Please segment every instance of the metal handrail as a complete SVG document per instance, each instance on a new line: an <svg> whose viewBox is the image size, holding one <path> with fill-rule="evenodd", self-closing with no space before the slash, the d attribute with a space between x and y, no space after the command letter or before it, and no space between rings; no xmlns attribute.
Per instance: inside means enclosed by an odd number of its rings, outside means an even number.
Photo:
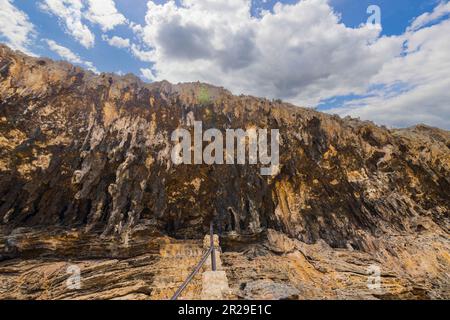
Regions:
<svg viewBox="0 0 450 320"><path fill-rule="evenodd" d="M172 297L171 300L177 300L182 293L186 288L195 276L200 270L206 262L210 254L211 256L211 263L212 271L216 271L216 263L215 250L214 239L213 222L211 222L210 227L210 246L209 248L195 268Z"/></svg>
<svg viewBox="0 0 450 320"><path fill-rule="evenodd" d="M210 227L210 240L211 258L211 263L212 271L216 271L216 260L214 244L214 237L213 222L211 222Z"/></svg>
<svg viewBox="0 0 450 320"><path fill-rule="evenodd" d="M213 247L210 247L199 262L196 267L186 279L180 287L176 292L171 299L172 300L177 300L182 293L195 276L200 270L203 266L204 265L213 249Z"/></svg>

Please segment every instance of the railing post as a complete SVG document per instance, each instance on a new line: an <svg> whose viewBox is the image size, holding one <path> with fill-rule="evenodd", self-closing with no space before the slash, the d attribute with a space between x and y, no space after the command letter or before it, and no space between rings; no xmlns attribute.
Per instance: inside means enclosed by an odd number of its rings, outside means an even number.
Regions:
<svg viewBox="0 0 450 320"><path fill-rule="evenodd" d="M201 260L195 268L183 283L171 299L172 300L177 300L182 293L183 292L194 277L200 270L204 264L207 260L211 252L211 248L209 248L202 258Z"/></svg>
<svg viewBox="0 0 450 320"><path fill-rule="evenodd" d="M211 261L212 271L216 271L216 263L215 252L214 235L213 225L213 221L211 221L210 226L210 238L211 256Z"/></svg>
<svg viewBox="0 0 450 320"><path fill-rule="evenodd" d="M211 255L211 259L212 271L216 271L216 264L215 251L214 236L213 223L211 220L210 229L210 246L206 253L203 256L201 260L195 268L172 297L171 300L177 300L182 293L183 292L194 277L200 270L204 264L207 260L209 255Z"/></svg>

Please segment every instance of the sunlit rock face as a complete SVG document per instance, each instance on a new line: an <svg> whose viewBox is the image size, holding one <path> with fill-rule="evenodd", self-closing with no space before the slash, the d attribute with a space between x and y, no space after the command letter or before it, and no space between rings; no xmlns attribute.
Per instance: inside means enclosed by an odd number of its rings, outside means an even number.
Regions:
<svg viewBox="0 0 450 320"><path fill-rule="evenodd" d="M294 241L289 251L266 245L262 251L288 255L298 251L301 244L315 246L319 243L327 246L327 251L313 251L319 256L325 252L328 258L335 249L366 254L389 260L391 268L404 258L405 266L421 265L414 257L416 252L432 262L421 269L402 270L406 277L431 273L423 280L448 287L449 254L450 162L450 132L424 126L401 130L392 130L354 119L345 119L280 102L246 96L234 96L224 89L198 83L172 85L167 82L145 84L132 75L121 77L111 74L97 75L66 63L29 57L0 45L0 221L5 239L18 228L49 230L56 227L73 230L85 236L98 235L125 244L132 244L138 233L140 240L168 236L179 239L203 239L212 218L222 236L225 250L232 251L267 242L267 231L272 230ZM204 130L215 128L220 130L257 128L280 129L280 167L274 176L261 176L261 165L173 165L171 133L180 127L191 131L193 121L202 121ZM253 288L287 288L261 282L243 289L242 297L253 298ZM3 258L20 257L20 251L11 244L2 254ZM243 258L225 257L231 268ZM128 247L126 255L134 254ZM292 292L305 292L290 288Z"/></svg>

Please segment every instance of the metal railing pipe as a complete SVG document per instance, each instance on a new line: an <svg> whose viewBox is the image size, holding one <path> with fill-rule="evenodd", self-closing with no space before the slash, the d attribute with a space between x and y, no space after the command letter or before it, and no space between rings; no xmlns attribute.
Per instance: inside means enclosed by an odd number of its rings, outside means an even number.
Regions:
<svg viewBox="0 0 450 320"><path fill-rule="evenodd" d="M200 270L207 260L210 254L213 247L210 247L206 253L204 255L201 260L197 265L195 268L172 297L171 300L177 300L182 293L195 276Z"/></svg>
<svg viewBox="0 0 450 320"><path fill-rule="evenodd" d="M215 250L214 237L213 222L211 222L210 227L210 239L211 257L211 261L212 271L216 271L217 267L216 266L216 259Z"/></svg>

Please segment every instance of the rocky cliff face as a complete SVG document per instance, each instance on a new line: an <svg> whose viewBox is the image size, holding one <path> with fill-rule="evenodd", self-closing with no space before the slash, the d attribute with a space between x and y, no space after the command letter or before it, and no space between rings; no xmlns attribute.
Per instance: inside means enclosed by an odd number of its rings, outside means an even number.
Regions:
<svg viewBox="0 0 450 320"><path fill-rule="evenodd" d="M346 297L344 280L335 278L346 272L363 275L364 266L378 262L386 271L386 279L397 278L396 289L383 297L449 297L449 282L450 132L424 126L401 130L389 130L367 122L328 115L280 102L246 96L234 96L224 89L198 83L172 85L167 82L145 84L132 75L121 77L111 74L96 75L65 63L28 57L0 45L0 221L2 230L1 259L35 259L49 252L58 257L99 258L119 257L124 259L148 252L148 241L168 236L177 239L202 239L213 218L222 236L225 264L238 296L257 299L260 286L274 288L271 284L256 282L258 276L250 265L275 257L291 271L280 281L295 288L305 297ZM275 176L261 176L259 165L174 165L171 160L171 133L178 128L192 130L193 121L202 121L204 129L246 129L254 127L280 130L280 168ZM309 285L317 291L316 295L305 289ZM352 296L366 297L366 293L359 293ZM68 238L67 229L76 235ZM271 270L264 277L271 280ZM279 239L284 239L280 250Z"/></svg>

